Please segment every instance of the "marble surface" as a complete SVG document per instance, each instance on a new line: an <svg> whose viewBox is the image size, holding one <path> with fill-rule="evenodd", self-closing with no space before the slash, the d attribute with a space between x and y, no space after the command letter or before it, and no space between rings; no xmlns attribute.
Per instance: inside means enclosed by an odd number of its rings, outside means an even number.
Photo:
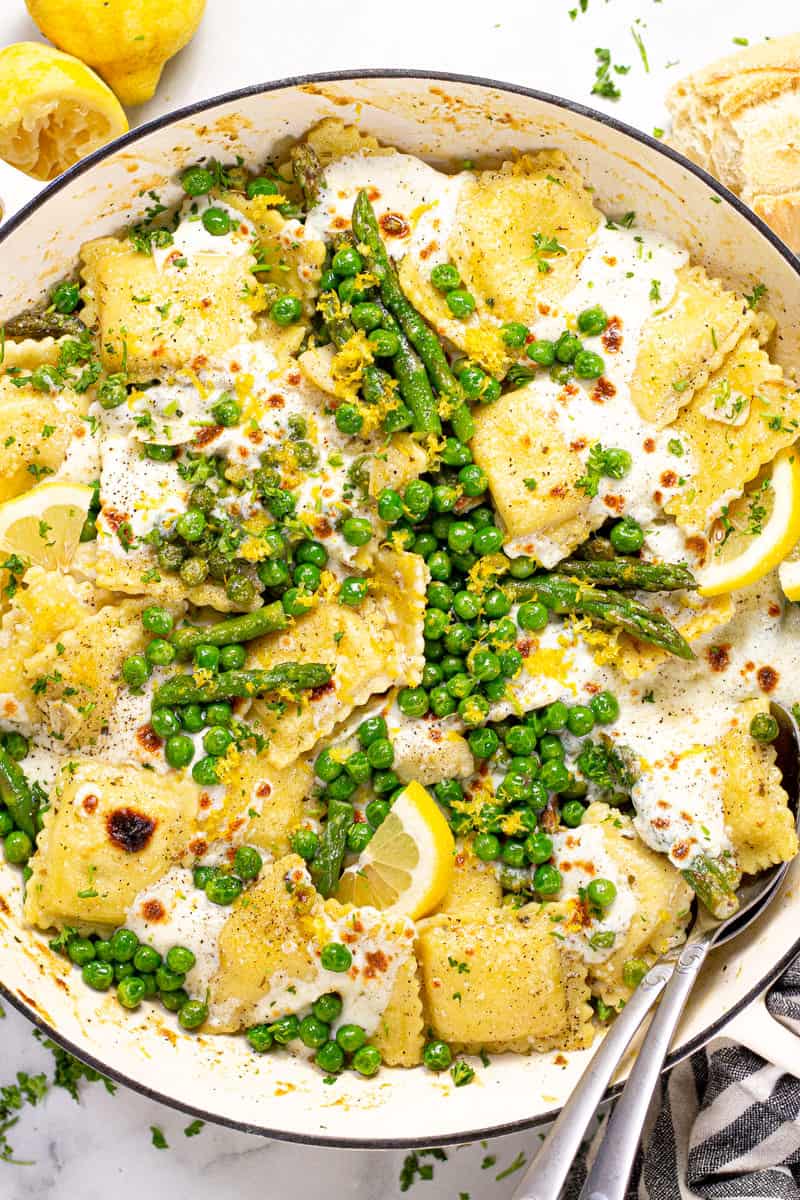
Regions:
<svg viewBox="0 0 800 1200"><path fill-rule="evenodd" d="M208 0L205 20L192 44L167 67L156 99L130 115L133 123L210 94L259 81L314 71L376 66L409 67L470 73L526 84L594 105L648 131L667 125L663 92L681 74L734 49L734 37L756 41L797 29L796 5L787 0L643 0L588 0L587 11L570 20L569 11L581 0L458 0L410 0L385 8L360 0L296 0L283 6L261 0ZM187 1117L121 1088L113 1097L98 1083L83 1086L78 1104L63 1089L52 1089L44 1103L27 1111L9 1136L18 1159L32 1161L25 1166L0 1163L0 1198L13 1200L140 1200L144 1196L218 1200L221 1195L244 1200L280 1200L299 1191L305 1200L391 1200L399 1195L403 1152L354 1152L323 1150L273 1142L207 1125L194 1137L186 1137ZM540 1135L535 1132L447 1150L447 1160L421 1159L434 1167L432 1180L415 1182L409 1194L428 1200L500 1200L511 1195L520 1172L500 1176L536 1148ZM17 1070L52 1072L52 1055L33 1038L30 1025L12 1010L0 1026L0 1085L13 1081ZM619 78L623 97L615 103L590 96L597 46L611 48L614 63L630 65L630 72ZM21 0L4 0L0 5L0 45L37 36ZM162 1129L169 1149L153 1146L151 1125ZM640 33L647 53L647 72L631 32Z"/></svg>

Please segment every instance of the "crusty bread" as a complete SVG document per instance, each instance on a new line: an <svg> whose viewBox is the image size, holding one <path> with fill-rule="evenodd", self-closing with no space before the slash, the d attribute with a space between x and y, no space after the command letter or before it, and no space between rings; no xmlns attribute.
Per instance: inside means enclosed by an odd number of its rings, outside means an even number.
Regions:
<svg viewBox="0 0 800 1200"><path fill-rule="evenodd" d="M668 93L667 104L673 119L671 142L676 148L719 178L723 183L737 193L763 218L793 250L800 253L800 32L750 47L720 60L677 83Z"/></svg>

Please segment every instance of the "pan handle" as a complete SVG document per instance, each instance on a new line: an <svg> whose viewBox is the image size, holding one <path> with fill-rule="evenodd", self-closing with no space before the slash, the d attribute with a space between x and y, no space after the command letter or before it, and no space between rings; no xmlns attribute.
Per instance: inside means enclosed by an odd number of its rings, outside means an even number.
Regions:
<svg viewBox="0 0 800 1200"><path fill-rule="evenodd" d="M733 1039L790 1075L798 1076L800 1072L800 1035L769 1012L766 1006L766 995L773 985L767 989L725 1025L721 1033L722 1037Z"/></svg>
<svg viewBox="0 0 800 1200"><path fill-rule="evenodd" d="M0 208L2 212L0 220L4 224L39 193L45 185L43 181L34 179L0 158Z"/></svg>

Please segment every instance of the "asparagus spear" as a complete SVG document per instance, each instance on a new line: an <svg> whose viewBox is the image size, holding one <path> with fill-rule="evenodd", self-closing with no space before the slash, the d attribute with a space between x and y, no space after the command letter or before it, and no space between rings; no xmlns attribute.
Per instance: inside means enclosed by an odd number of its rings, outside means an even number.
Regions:
<svg viewBox="0 0 800 1200"><path fill-rule="evenodd" d="M507 593L516 600L537 599L551 611L561 614L579 613L590 617L601 624L621 629L640 640L657 646L680 658L688 660L695 658L694 652L679 632L663 617L632 598L576 582L561 574L539 575L526 580L510 580L503 586Z"/></svg>
<svg viewBox="0 0 800 1200"><path fill-rule="evenodd" d="M695 860L693 866L681 872L700 900L716 918L724 919L736 912L740 904L735 892L741 877L734 860L730 855L724 854L717 858L711 858L704 855Z"/></svg>
<svg viewBox="0 0 800 1200"><path fill-rule="evenodd" d="M439 393L459 400L463 398L460 385L453 374L444 351L437 337L403 293L397 274L381 238L374 210L366 192L361 190L356 198L352 218L352 228L360 248L366 247L368 270L378 278L381 295L385 305L398 321L405 335L421 359Z"/></svg>
<svg viewBox="0 0 800 1200"><path fill-rule="evenodd" d="M250 698L285 689L297 692L316 688L328 683L332 675L332 669L325 664L285 662L266 670L231 671L221 672L206 683L197 684L192 674L177 675L162 685L154 694L153 707L198 703L202 704L239 697Z"/></svg>
<svg viewBox="0 0 800 1200"><path fill-rule="evenodd" d="M324 292L320 297L317 305L327 328L332 342L339 348L343 347L355 334L355 328L349 318L342 310L335 292Z"/></svg>
<svg viewBox="0 0 800 1200"><path fill-rule="evenodd" d="M248 641L267 633L284 629L289 622L282 604L277 601L257 610L228 619L222 620L209 627L199 628L189 626L175 631L170 639L179 656L189 656L199 644L208 644L219 646Z"/></svg>
<svg viewBox="0 0 800 1200"><path fill-rule="evenodd" d="M59 313L54 310L39 309L21 313L5 322L5 332L8 337L21 339L28 338L38 340L48 337L58 338L67 335L79 336L87 333L87 328L77 315Z"/></svg>
<svg viewBox="0 0 800 1200"><path fill-rule="evenodd" d="M397 333L400 343L400 350L392 359L392 364L399 386L401 396L414 416L413 429L418 432L437 434L441 432L441 425L436 402L425 367L392 314L385 306L381 305L384 315L383 326Z"/></svg>
<svg viewBox="0 0 800 1200"><path fill-rule="evenodd" d="M304 142L294 146L290 152L292 171L295 180L302 190L307 210L311 208L317 203L319 194L325 183L322 167L314 148Z"/></svg>
<svg viewBox="0 0 800 1200"><path fill-rule="evenodd" d="M323 896L328 897L335 891L341 872L346 846L347 832L353 820L354 812L353 804L348 801L331 798L328 803L327 821L323 830L311 870L316 887Z"/></svg>
<svg viewBox="0 0 800 1200"><path fill-rule="evenodd" d="M696 588L697 582L686 564L656 564L632 557L616 556L609 560L589 560L569 559L559 562L559 573L574 579L589 582L597 586L625 590L639 590L654 592Z"/></svg>
<svg viewBox="0 0 800 1200"><path fill-rule="evenodd" d="M17 827L28 835L35 841L36 836L35 815L36 807L32 792L23 771L11 756L0 747L0 795Z"/></svg>

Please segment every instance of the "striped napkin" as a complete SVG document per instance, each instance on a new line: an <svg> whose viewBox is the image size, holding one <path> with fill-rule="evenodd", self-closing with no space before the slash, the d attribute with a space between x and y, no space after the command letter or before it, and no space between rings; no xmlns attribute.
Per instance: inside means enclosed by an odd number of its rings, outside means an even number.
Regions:
<svg viewBox="0 0 800 1200"><path fill-rule="evenodd" d="M665 1075L650 1110L627 1200L719 1200L742 1197L751 1200L800 1200L800 1041L798 1045L797 1076L788 1075L738 1044L721 1037ZM800 958L780 978L767 999L768 1010L800 1036ZM605 1129L605 1120L571 1174L564 1200L576 1200Z"/></svg>

